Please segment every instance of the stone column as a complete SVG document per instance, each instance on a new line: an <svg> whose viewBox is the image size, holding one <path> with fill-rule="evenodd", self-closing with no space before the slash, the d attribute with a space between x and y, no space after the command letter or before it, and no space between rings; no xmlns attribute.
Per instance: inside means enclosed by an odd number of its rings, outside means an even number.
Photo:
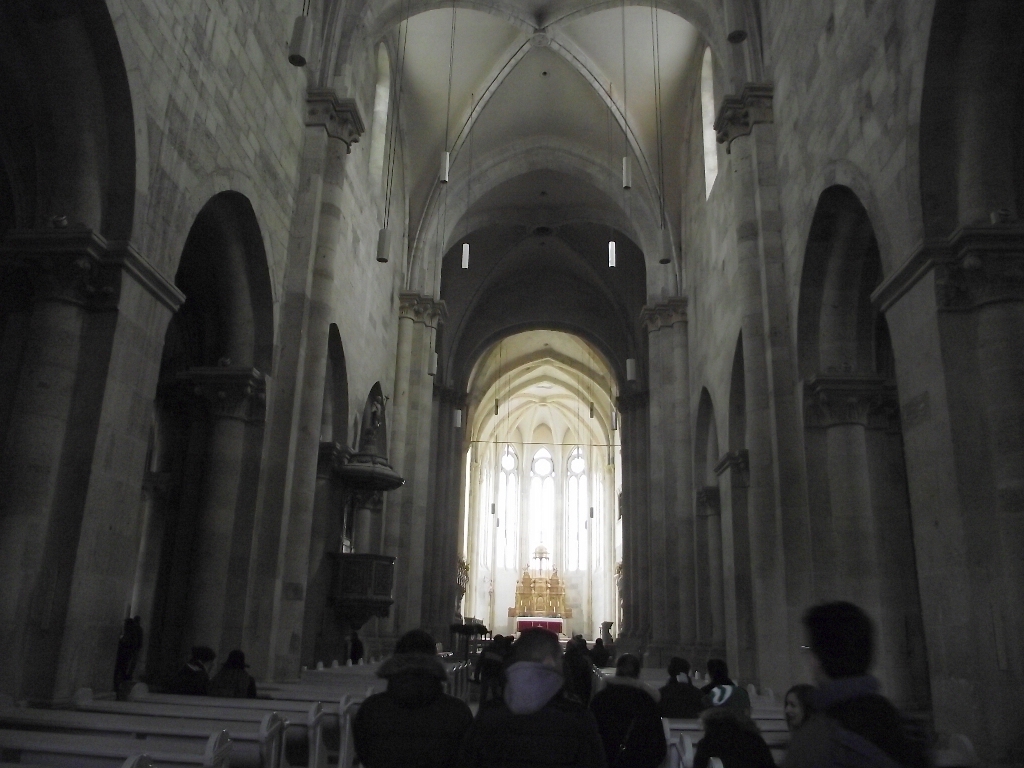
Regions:
<svg viewBox="0 0 1024 768"><path fill-rule="evenodd" d="M700 594L704 596L705 604L700 606L699 614L701 621L699 640L701 644L710 648L713 654L721 651L725 645L722 538L720 490L718 486L705 486L697 491L696 502L697 539L704 552L698 551L698 566L703 572L703 588Z"/></svg>
<svg viewBox="0 0 1024 768"><path fill-rule="evenodd" d="M3 366L14 375L4 444L0 448L0 574L8 596L0 605L0 688L16 697L44 702L68 696L78 685L110 690L109 662L131 599L139 523L137 512L148 444L149 418L166 326L185 297L127 243L112 243L84 228L9 232L0 250L0 295L5 311L22 311L26 319L20 360Z"/></svg>
<svg viewBox="0 0 1024 768"><path fill-rule="evenodd" d="M649 510L651 593L652 648L647 659L653 664L661 664L678 651L680 645L693 645L696 635L695 568L693 538L693 518L688 401L688 380L680 377L680 364L685 362L687 323L685 298L675 298L658 305L645 307L640 314L649 338L649 472L650 505Z"/></svg>
<svg viewBox="0 0 1024 768"><path fill-rule="evenodd" d="M744 448L725 453L714 469L719 478L722 540L724 630L727 662L734 679L752 680L758 678L751 566L747 500L749 484L748 453Z"/></svg>
<svg viewBox="0 0 1024 768"><path fill-rule="evenodd" d="M268 416L267 450L261 482L261 503L253 540L245 621L245 645L256 677L290 676L298 672L305 584L308 573L308 545L326 361L328 328L334 263L337 256L341 190L345 156L364 130L354 100L338 98L332 90L311 90L307 96L306 129L280 305L273 385Z"/></svg>
<svg viewBox="0 0 1024 768"><path fill-rule="evenodd" d="M256 481L262 444L262 425L265 411L264 376L252 368L226 366L197 368L180 373L176 383L181 403L193 399L197 418L203 419L208 426L202 494L196 519L195 548L189 588L189 627L187 634L192 644L210 645L221 656L239 645L241 638L241 618L237 609L244 605L246 566L248 560Z"/></svg>
<svg viewBox="0 0 1024 768"><path fill-rule="evenodd" d="M384 554L396 557L395 603L388 621L388 634L395 638L408 629L420 627L424 619L423 602L423 581L425 573L426 528L430 501L429 473L431 468L430 450L433 424L433 379L427 372L433 334L439 322L443 322L446 312L443 302L427 296L406 292L400 295L398 341L391 444L393 467L406 481L405 485L390 495L385 513Z"/></svg>
<svg viewBox="0 0 1024 768"><path fill-rule="evenodd" d="M800 617L813 598L809 516L806 499L803 455L789 317L788 290L781 237L771 85L748 82L739 96L726 96L714 125L719 139L732 155L727 170L732 172L736 214L736 247L742 320L750 476L749 503L756 634L761 686L785 689L802 668L799 650L802 634Z"/></svg>
<svg viewBox="0 0 1024 768"><path fill-rule="evenodd" d="M626 599L624 611L629 618L629 647L634 650L645 649L650 642L652 626L650 535L648 524L648 440L647 433L649 396L646 390L619 396L619 410L622 415L623 505L623 536L624 542L623 573L626 584Z"/></svg>

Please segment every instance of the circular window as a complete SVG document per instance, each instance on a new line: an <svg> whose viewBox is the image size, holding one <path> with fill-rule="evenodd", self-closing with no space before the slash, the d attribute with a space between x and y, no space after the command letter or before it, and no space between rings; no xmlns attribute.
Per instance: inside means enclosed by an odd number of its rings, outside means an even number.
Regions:
<svg viewBox="0 0 1024 768"><path fill-rule="evenodd" d="M502 469L508 472L515 469L516 463L515 456L509 452L507 452L502 456L501 463Z"/></svg>
<svg viewBox="0 0 1024 768"><path fill-rule="evenodd" d="M569 466L570 471L575 474L582 474L585 469L585 461L581 456L577 456L571 459Z"/></svg>
<svg viewBox="0 0 1024 768"><path fill-rule="evenodd" d="M534 472L540 476L545 477L551 474L553 469L552 461L548 458L542 457L534 461Z"/></svg>

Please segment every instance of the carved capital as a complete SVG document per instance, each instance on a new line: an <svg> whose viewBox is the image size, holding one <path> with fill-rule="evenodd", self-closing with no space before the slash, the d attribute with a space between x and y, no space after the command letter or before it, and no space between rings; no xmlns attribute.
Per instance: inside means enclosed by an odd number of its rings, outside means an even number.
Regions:
<svg viewBox="0 0 1024 768"><path fill-rule="evenodd" d="M324 128L329 137L343 141L346 145L347 152L351 153L351 146L358 141L365 129L355 101L349 98L341 99L332 89L312 89L307 92L306 126Z"/></svg>
<svg viewBox="0 0 1024 768"><path fill-rule="evenodd" d="M765 83L747 83L740 95L729 95L725 96L713 126L716 133L718 143L726 143L727 153L731 153L731 144L736 138L750 134L755 124L773 122L773 85Z"/></svg>
<svg viewBox="0 0 1024 768"><path fill-rule="evenodd" d="M704 516L713 516L719 514L721 506L720 493L718 486L705 486L698 489L696 493L696 499L699 506L698 513Z"/></svg>
<svg viewBox="0 0 1024 768"><path fill-rule="evenodd" d="M662 303L643 307L640 314L640 320L649 333L687 322L687 299L683 297L673 297Z"/></svg>
<svg viewBox="0 0 1024 768"><path fill-rule="evenodd" d="M265 416L265 376L254 368L227 366L215 367L198 367L177 373L176 380L179 391L185 390L215 418L235 419L251 423L262 422Z"/></svg>
<svg viewBox="0 0 1024 768"><path fill-rule="evenodd" d="M82 227L40 230L14 230L8 233L0 247L0 282L11 295L10 300L58 301L75 304L94 311L117 309L124 274L128 275L171 311L176 311L184 301L184 294L168 281L127 242L111 242L89 229Z"/></svg>
<svg viewBox="0 0 1024 768"><path fill-rule="evenodd" d="M724 454L714 468L715 475L720 476L730 469L737 474L741 485L746 484L749 473L749 454L747 449L735 449Z"/></svg>
<svg viewBox="0 0 1024 768"><path fill-rule="evenodd" d="M435 327L440 323L444 323L447 319L447 309L444 301L412 292L402 292L399 297L399 312L401 318L407 318L430 327Z"/></svg>
<svg viewBox="0 0 1024 768"><path fill-rule="evenodd" d="M870 428L891 430L898 427L899 422L895 383L875 377L853 376L828 376L815 376L805 384L805 422L808 427L826 428L846 424L857 424Z"/></svg>

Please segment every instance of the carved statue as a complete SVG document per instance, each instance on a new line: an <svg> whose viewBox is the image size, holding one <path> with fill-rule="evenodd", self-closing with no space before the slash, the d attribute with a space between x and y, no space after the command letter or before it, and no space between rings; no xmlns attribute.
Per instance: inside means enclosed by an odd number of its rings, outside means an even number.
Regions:
<svg viewBox="0 0 1024 768"><path fill-rule="evenodd" d="M358 448L358 453L371 454L386 459L387 453L386 418L385 409L387 397L383 395L379 381L372 388L367 399L363 414L361 431Z"/></svg>

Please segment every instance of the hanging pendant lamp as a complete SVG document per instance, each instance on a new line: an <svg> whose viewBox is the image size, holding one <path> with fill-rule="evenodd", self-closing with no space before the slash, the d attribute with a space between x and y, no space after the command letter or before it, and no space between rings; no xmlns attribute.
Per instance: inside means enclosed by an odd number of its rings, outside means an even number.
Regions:
<svg viewBox="0 0 1024 768"><path fill-rule="evenodd" d="M467 241L462 244L462 261L461 263L462 269L469 269L470 245Z"/></svg>
<svg viewBox="0 0 1024 768"><path fill-rule="evenodd" d="M608 244L608 265L611 269L616 266L616 244L614 240L610 240Z"/></svg>
<svg viewBox="0 0 1024 768"><path fill-rule="evenodd" d="M624 190L629 190L632 186L632 177L631 158L627 155L622 158L622 186Z"/></svg>
<svg viewBox="0 0 1024 768"><path fill-rule="evenodd" d="M427 372L429 376L436 376L438 365L438 354L436 351L431 353L428 362L428 367Z"/></svg>
<svg viewBox="0 0 1024 768"><path fill-rule="evenodd" d="M634 382L637 380L636 360L633 358L628 358L626 361L626 375L627 381Z"/></svg>
<svg viewBox="0 0 1024 768"><path fill-rule="evenodd" d="M376 254L376 260L381 263L387 263L389 260L392 242L392 232L390 228L386 226L379 230Z"/></svg>
<svg viewBox="0 0 1024 768"><path fill-rule="evenodd" d="M302 67L306 65L311 47L313 26L309 17L306 13L307 9L304 9L304 14L296 17L294 21L288 52L288 62L296 67Z"/></svg>
<svg viewBox="0 0 1024 768"><path fill-rule="evenodd" d="M441 159L439 177L439 181L442 183L448 183L449 179L450 165L450 151L443 151Z"/></svg>
<svg viewBox="0 0 1024 768"><path fill-rule="evenodd" d="M457 409L453 412L454 424L454 428L462 428L462 409Z"/></svg>

